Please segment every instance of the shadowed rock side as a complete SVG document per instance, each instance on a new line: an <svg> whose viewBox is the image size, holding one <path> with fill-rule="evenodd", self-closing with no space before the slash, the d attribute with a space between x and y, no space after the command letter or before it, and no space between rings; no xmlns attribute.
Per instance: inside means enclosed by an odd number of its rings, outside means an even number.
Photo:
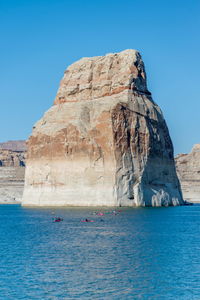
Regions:
<svg viewBox="0 0 200 300"><path fill-rule="evenodd" d="M28 142L28 154L23 201L23 205L56 206L68 205L73 206L148 206L175 205L184 204L175 170L173 155L173 148L166 124L159 108L153 101L146 85L146 77L143 63L140 54L134 50L127 50L120 53L107 55L103 57L84 58L70 66L65 73L55 100L55 105L46 112L41 120L37 122L33 129L33 133Z"/></svg>
<svg viewBox="0 0 200 300"><path fill-rule="evenodd" d="M176 162L177 174L179 178L181 185L184 200L185 200L189 202L196 202L200 203L200 144L195 144L191 152L188 154L180 154L176 156L175 160Z"/></svg>
<svg viewBox="0 0 200 300"><path fill-rule="evenodd" d="M137 205L146 206L178 205L181 198L180 193L180 189L175 170L173 158L173 148L166 124L159 111L156 112L157 116L155 119L151 118L146 113L142 114L134 110L134 106L135 98L131 96L128 105L118 105L113 113L113 122L115 146L115 152L117 165L116 178L117 196L121 204L131 201ZM147 97L144 102L148 103ZM148 107L145 108L149 111Z"/></svg>

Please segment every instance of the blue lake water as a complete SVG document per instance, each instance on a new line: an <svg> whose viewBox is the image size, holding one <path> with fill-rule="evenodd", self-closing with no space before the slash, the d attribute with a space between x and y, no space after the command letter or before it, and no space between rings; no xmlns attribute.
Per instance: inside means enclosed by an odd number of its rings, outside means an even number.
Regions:
<svg viewBox="0 0 200 300"><path fill-rule="evenodd" d="M103 216L96 216L91 213L96 209L38 209L24 208L17 205L0 205L0 212L1 225L0 230L0 299L29 299L128 299L200 299L200 205L181 207L159 208L140 208L130 209L125 208L117 215L107 214ZM62 222L55 224L52 220L54 214L63 218ZM86 218L92 219L96 222L88 223L80 222ZM110 209L98 209L105 212Z"/></svg>

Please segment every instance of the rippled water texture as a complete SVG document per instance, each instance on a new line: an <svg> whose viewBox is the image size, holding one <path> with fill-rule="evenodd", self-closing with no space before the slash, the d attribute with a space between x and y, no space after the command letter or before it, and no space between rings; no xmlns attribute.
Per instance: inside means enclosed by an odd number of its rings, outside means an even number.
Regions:
<svg viewBox="0 0 200 300"><path fill-rule="evenodd" d="M83 299L182 299L200 299L200 206L183 207L122 209L117 215L109 214L98 216L91 214L95 209L30 209L14 205L0 205L1 220L0 239L1 243L0 252L0 299ZM53 223L52 218L55 214L65 219L59 223ZM91 223L80 222L86 217L96 221ZM110 211L108 209L100 210L104 212Z"/></svg>

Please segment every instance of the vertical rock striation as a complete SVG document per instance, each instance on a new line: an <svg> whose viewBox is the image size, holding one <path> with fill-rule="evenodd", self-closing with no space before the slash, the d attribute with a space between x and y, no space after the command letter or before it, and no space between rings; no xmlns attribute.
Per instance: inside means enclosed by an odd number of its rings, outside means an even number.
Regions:
<svg viewBox="0 0 200 300"><path fill-rule="evenodd" d="M200 202L200 144L195 144L191 152L188 154L180 154L176 156L175 160L176 162L177 174L179 178L183 194L184 200L191 202Z"/></svg>
<svg viewBox="0 0 200 300"><path fill-rule="evenodd" d="M179 183L176 173L173 156L173 147L166 124L160 109L154 102L147 88L145 71L143 62L139 53L134 50L126 50L122 52L99 57L84 58L68 67L61 82L54 104L35 125L31 136L28 142L28 153L23 200L23 205L37 205L42 206L53 205L60 206L64 205L79 206L163 206L183 204Z"/></svg>

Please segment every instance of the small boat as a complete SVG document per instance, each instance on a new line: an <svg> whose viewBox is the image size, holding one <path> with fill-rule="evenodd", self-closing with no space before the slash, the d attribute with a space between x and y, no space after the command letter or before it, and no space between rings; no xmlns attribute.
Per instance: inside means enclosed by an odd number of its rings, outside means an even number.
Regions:
<svg viewBox="0 0 200 300"><path fill-rule="evenodd" d="M81 222L94 222L94 220L91 220L86 218L85 220L81 220Z"/></svg>
<svg viewBox="0 0 200 300"><path fill-rule="evenodd" d="M63 218L57 217L54 219L54 222L59 222L63 221Z"/></svg>
<svg viewBox="0 0 200 300"><path fill-rule="evenodd" d="M101 212L97 213L98 216L104 216L105 214Z"/></svg>

